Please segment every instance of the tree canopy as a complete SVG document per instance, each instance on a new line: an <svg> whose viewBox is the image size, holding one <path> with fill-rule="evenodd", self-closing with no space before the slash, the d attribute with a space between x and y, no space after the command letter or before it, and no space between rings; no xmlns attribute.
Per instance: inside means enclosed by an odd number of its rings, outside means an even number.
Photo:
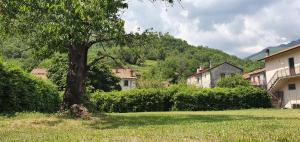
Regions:
<svg viewBox="0 0 300 142"><path fill-rule="evenodd" d="M1 33L9 33L12 35L18 34L25 35L30 47L35 47L39 50L47 50L48 55L55 51L61 51L68 52L68 65L67 84L64 99L64 108L68 108L72 105L85 103L87 99L86 93L85 82L88 72L87 57L88 51L91 46L98 43L103 44L111 43L114 44L123 42L125 33L124 28L124 22L120 17L120 11L128 7L127 0L51 0L47 1L41 0L4 0L0 2L0 15ZM174 0L161 0L170 3ZM154 2L157 0L150 0Z"/></svg>

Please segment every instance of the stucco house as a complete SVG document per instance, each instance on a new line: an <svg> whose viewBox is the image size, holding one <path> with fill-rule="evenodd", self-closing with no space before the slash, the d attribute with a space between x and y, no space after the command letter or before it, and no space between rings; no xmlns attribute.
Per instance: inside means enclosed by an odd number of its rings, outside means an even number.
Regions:
<svg viewBox="0 0 300 142"><path fill-rule="evenodd" d="M210 68L206 68L206 69L201 67L197 69L197 72L190 76L187 80L187 85L200 87L203 88L212 88L217 87L217 81L222 78L226 76L237 74L241 74L243 71L244 70L240 68L227 62L225 62L223 63L218 65Z"/></svg>
<svg viewBox="0 0 300 142"><path fill-rule="evenodd" d="M136 84L137 78L135 71L131 69L117 68L113 69L112 68L112 73L117 77L121 79L119 83L119 86L120 84L122 90L127 90L136 88Z"/></svg>
<svg viewBox="0 0 300 142"><path fill-rule="evenodd" d="M267 84L267 89L270 94L272 94L273 100L273 105L278 107L289 108L298 108L300 105L300 44L295 46L291 47L271 55L270 55L268 50L266 50L266 57L261 59L265 61L266 76Z"/></svg>
<svg viewBox="0 0 300 142"><path fill-rule="evenodd" d="M251 85L257 87L259 87L263 89L266 89L267 82L266 81L266 72L265 68L262 68L257 70L244 74L243 77L248 80L249 80Z"/></svg>
<svg viewBox="0 0 300 142"><path fill-rule="evenodd" d="M48 77L47 78L48 73L47 69L41 68L36 68L32 70L31 73L33 75L41 79L47 79Z"/></svg>

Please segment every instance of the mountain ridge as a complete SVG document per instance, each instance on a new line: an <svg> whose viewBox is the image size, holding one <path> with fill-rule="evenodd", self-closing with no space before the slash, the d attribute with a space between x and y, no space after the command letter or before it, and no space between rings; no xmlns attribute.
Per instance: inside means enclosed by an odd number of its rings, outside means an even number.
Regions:
<svg viewBox="0 0 300 142"><path fill-rule="evenodd" d="M286 44L281 44L277 46L274 46L268 47L262 50L261 51L247 57L245 59L253 60L257 60L262 58L266 55L265 54L266 49L269 49L270 50L270 54L273 54L287 48L294 46L298 44L300 44L300 39L296 39L298 40L294 40Z"/></svg>

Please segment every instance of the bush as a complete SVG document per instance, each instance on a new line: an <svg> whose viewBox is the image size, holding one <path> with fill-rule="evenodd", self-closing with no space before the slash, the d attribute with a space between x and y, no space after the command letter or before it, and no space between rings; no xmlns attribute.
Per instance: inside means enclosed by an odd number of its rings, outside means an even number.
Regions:
<svg viewBox="0 0 300 142"><path fill-rule="evenodd" d="M175 110L184 111L216 110L234 109L251 108L265 108L271 106L271 102L269 97L265 91L255 88L249 87L227 88L203 89L192 88L180 86L176 86L165 89L138 89L126 91L105 93L106 92L97 92L92 95L92 99L96 106L99 111L110 112L130 112L165 111Z"/></svg>
<svg viewBox="0 0 300 142"><path fill-rule="evenodd" d="M259 108L264 108L271 107L271 102L269 97L266 92L260 89L249 87L239 87L235 88L224 88L206 89L190 92L192 91L185 91L175 94L173 98L174 106L177 110L187 111L208 110L215 110L236 109Z"/></svg>
<svg viewBox="0 0 300 142"><path fill-rule="evenodd" d="M250 82L249 81L244 79L241 75L234 75L232 76L228 76L219 80L218 79L217 85L218 87L229 88L233 88L241 86L249 87L250 86Z"/></svg>
<svg viewBox="0 0 300 142"><path fill-rule="evenodd" d="M169 111L171 108L173 104L171 101L172 94L175 94L169 89L170 90L150 89L136 89L134 90L115 92L106 93L102 92L97 92L92 95L92 99L96 104L96 106L99 111L112 112L127 112L160 111Z"/></svg>
<svg viewBox="0 0 300 142"><path fill-rule="evenodd" d="M57 111L60 103L60 99L56 87L49 82L40 80L34 77L15 66L10 64L5 64L0 61L0 112L13 112L28 111L51 112Z"/></svg>

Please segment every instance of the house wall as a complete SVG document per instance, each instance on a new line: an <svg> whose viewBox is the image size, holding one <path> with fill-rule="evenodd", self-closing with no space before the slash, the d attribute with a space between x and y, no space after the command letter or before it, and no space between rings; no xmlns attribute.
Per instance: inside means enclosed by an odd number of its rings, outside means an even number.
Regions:
<svg viewBox="0 0 300 142"><path fill-rule="evenodd" d="M211 86L212 88L218 86L216 85L218 80L221 79L221 74L224 73L226 77L227 76L234 74L241 74L242 72L242 70L241 69L226 63L223 64L218 66L210 70L211 74Z"/></svg>
<svg viewBox="0 0 300 142"><path fill-rule="evenodd" d="M276 72L276 71L284 69L288 69L289 68L288 59L289 58L293 57L294 59L295 67L300 66L300 48L296 48L296 49L283 53L270 57L265 60L266 76L267 82L269 83L271 79ZM270 85L266 86L269 88L270 88Z"/></svg>
<svg viewBox="0 0 300 142"><path fill-rule="evenodd" d="M203 80L202 75L198 75L196 76L195 76L188 78L187 83L187 85L199 87L203 87L202 84L202 78Z"/></svg>
<svg viewBox="0 0 300 142"><path fill-rule="evenodd" d="M211 75L209 71L208 71L204 73L203 74L201 80L201 87L204 88L211 88Z"/></svg>
<svg viewBox="0 0 300 142"><path fill-rule="evenodd" d="M197 79L194 75L193 77L189 77L187 80L187 85L197 85L198 84Z"/></svg>
<svg viewBox="0 0 300 142"><path fill-rule="evenodd" d="M300 77L295 77L297 78L291 78L283 80L282 80L276 88L276 91L282 91L283 93L282 107L287 108L292 108L292 105L295 104L300 104ZM296 89L294 90L289 90L288 87L289 84L294 84L296 85Z"/></svg>
<svg viewBox="0 0 300 142"><path fill-rule="evenodd" d="M119 83L122 89L123 90L127 90L136 88L136 79L121 79ZM125 86L125 81L128 80L128 86Z"/></svg>
<svg viewBox="0 0 300 142"><path fill-rule="evenodd" d="M250 75L250 80L252 85L265 85L266 81L265 72L260 72L262 73L258 73L256 74Z"/></svg>

